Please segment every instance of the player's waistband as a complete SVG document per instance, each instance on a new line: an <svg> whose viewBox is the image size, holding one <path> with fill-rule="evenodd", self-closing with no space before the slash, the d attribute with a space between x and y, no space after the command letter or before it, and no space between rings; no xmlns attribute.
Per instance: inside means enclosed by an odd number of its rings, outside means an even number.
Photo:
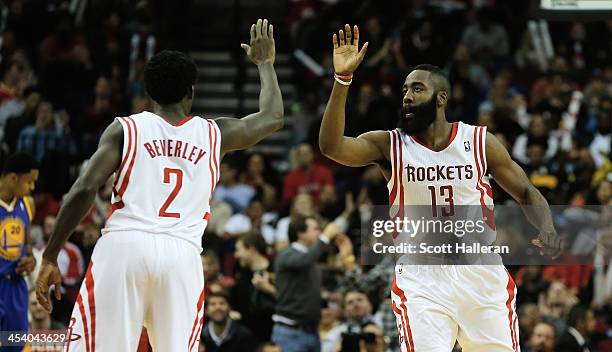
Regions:
<svg viewBox="0 0 612 352"><path fill-rule="evenodd" d="M182 235L178 235L167 232L157 232L144 230L140 229L122 228L106 228L101 231L102 234L101 238L109 238L115 236L120 236L127 233L137 235L147 236L154 237L168 237L173 239L177 239L184 242L189 244L197 249L199 253L203 250L201 246L187 236ZM199 238L201 239L201 235Z"/></svg>

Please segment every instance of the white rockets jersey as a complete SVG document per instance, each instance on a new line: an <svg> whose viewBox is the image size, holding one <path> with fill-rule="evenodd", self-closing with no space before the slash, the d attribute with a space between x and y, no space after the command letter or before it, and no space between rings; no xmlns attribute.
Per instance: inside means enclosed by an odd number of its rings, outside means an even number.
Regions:
<svg viewBox="0 0 612 352"><path fill-rule="evenodd" d="M115 175L111 207L106 225L102 232L135 231L150 233L161 233L187 240L201 250L201 237L207 224L210 212L210 201L216 184L219 178L221 137L219 128L214 121L196 117L188 117L175 126L157 115L147 111L127 117L118 117L124 132L122 160L119 168Z"/></svg>
<svg viewBox="0 0 612 352"><path fill-rule="evenodd" d="M477 218L484 221L488 226L485 242L493 242L495 234L495 228L493 212L493 195L487 174L486 152L486 127L469 125L461 122L454 122L448 145L442 150L437 152L430 149L413 136L409 136L397 129L390 131L390 155L392 167L392 173L388 184L390 212L391 218L411 217L414 213L426 212L430 219L460 218L465 216L464 212L469 211L470 220Z"/></svg>

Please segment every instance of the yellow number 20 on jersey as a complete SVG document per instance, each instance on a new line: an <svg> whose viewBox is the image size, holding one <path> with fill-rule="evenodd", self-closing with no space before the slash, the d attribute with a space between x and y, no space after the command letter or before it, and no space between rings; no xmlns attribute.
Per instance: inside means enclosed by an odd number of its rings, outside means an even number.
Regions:
<svg viewBox="0 0 612 352"><path fill-rule="evenodd" d="M20 258L24 242L25 242L25 235L23 222L19 218L9 217L4 219L0 223L0 257L7 260L16 260Z"/></svg>

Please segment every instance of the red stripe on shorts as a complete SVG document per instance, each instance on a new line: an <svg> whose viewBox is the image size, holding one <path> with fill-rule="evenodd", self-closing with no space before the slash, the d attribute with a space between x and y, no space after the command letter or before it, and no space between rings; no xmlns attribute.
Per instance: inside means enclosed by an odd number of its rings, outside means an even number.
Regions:
<svg viewBox="0 0 612 352"><path fill-rule="evenodd" d="M94 293L94 280L92 274L93 261L90 261L89 267L86 274L85 279L85 284L87 289L88 295L88 299L89 307L91 322L91 347L92 351L95 351L95 347L96 315L95 298Z"/></svg>
<svg viewBox="0 0 612 352"><path fill-rule="evenodd" d="M87 318L85 314L85 312L84 305L82 300L82 296L79 291L79 293L77 297L77 302L81 316L82 320L85 338L86 350L88 352L90 352L89 337L89 332Z"/></svg>
<svg viewBox="0 0 612 352"><path fill-rule="evenodd" d="M192 340L194 341L198 338L194 339L194 333L199 322L198 318L203 304L205 293L204 288L203 288L198 300L197 305L197 311L190 336L188 344L188 351L191 351L191 349L193 345Z"/></svg>

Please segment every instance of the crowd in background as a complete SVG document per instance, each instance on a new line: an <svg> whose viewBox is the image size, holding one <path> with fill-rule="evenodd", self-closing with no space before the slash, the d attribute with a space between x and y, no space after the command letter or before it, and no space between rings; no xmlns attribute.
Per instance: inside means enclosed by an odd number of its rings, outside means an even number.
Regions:
<svg viewBox="0 0 612 352"><path fill-rule="evenodd" d="M274 169L268 156L256 153L228 154L221 164L221 178L214 195L211 218L203 238L203 262L207 295L207 323L200 342L209 351L247 351L270 340L277 300L275 258L291 245L291 222L303 216L317 218L321 225L334 222L343 233L333 239L318 265L321 270L320 306L306 308L320 312L319 334L324 351L336 351L348 335L371 336L359 347L368 351L398 350L396 321L388 301L394 263L390 257L375 265L361 265L362 228L371 218L376 205L388 204L387 182L375 166L358 169L345 168L322 157L318 151L319 124L331 87L331 33L346 23L359 24L362 40L371 43L365 60L355 74L347 106L346 134L354 136L374 129L395 129L401 103L401 86L412 65L428 62L445 68L452 84L447 119L485 126L500 139L550 204L571 206L555 218L559 230L570 236L567 255L586 257L586 265L508 266L518 286L517 306L522 347L528 351L561 351L569 328L577 329L589 342L592 351L612 351L612 165L611 161L612 89L612 21L548 23L554 51L543 71L528 29L529 1L438 1L433 7L429 1L328 1L298 0L289 2L284 25L274 25L290 32L292 47L280 47L276 51L304 50L328 73L322 77L296 62L294 71L298 92L291 118L298 121L287 155L292 167L287 173ZM42 168L36 192L35 247L39 256L52 230L62 198L97 145L101 132L115 117L152 109L142 87L142 68L149 53L164 47L155 44L155 21L147 1L119 7L90 4L83 13L72 11L69 1L37 1L17 0L3 2L8 11L3 20L0 75L0 157L15 151L27 151L38 159ZM34 330L66 325L85 271L108 212L112 179L96 196L95 204L57 259L63 276L64 299L56 303L51 317L40 308L31 294L31 323ZM502 225L497 230L519 245L537 233ZM513 204L509 196L493 182L496 204ZM276 351L279 347L269 343L261 346L261 351ZM226 335L213 331L231 326Z"/></svg>

